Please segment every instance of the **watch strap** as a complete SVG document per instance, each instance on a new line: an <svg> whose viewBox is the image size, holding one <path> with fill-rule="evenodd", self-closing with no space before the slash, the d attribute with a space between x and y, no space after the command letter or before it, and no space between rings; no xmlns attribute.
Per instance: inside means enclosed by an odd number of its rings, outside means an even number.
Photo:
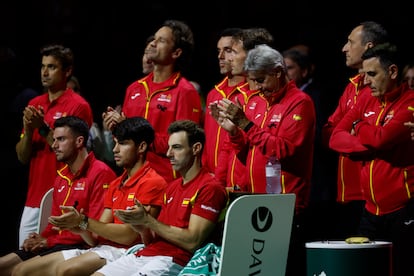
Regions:
<svg viewBox="0 0 414 276"><path fill-rule="evenodd" d="M79 228L83 230L87 230L88 226L88 216L84 214L81 215L83 216L81 220L81 221L78 226L79 226Z"/></svg>

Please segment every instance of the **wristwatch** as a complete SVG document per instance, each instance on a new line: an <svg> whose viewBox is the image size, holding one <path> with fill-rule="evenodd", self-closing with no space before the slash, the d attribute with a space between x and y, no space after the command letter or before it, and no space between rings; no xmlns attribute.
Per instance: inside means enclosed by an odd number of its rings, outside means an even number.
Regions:
<svg viewBox="0 0 414 276"><path fill-rule="evenodd" d="M355 120L352 124L352 128L354 131L356 126L360 121L361 123L361 119L359 119Z"/></svg>
<svg viewBox="0 0 414 276"><path fill-rule="evenodd" d="M88 216L87 216L83 214L80 216L84 216L83 217L81 220L81 221L78 226L79 226L79 228L83 230L87 230L88 226Z"/></svg>

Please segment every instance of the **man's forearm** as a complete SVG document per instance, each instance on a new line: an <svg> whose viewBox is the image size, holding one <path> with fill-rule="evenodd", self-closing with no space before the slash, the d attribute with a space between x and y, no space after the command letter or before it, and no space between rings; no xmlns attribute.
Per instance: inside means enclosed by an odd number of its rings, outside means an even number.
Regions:
<svg viewBox="0 0 414 276"><path fill-rule="evenodd" d="M16 151L18 160L23 164L27 164L30 160L31 153L32 149L32 133L25 133L23 134L22 134L20 139L18 143L16 145Z"/></svg>

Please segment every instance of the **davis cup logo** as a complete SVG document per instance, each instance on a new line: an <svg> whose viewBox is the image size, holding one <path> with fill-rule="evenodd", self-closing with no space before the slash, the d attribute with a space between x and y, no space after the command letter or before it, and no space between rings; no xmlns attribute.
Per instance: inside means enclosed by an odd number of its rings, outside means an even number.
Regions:
<svg viewBox="0 0 414 276"><path fill-rule="evenodd" d="M264 232L268 230L271 226L273 222L273 216L269 209L266 207L257 207L252 214L251 219L252 225L255 230L259 232Z"/></svg>

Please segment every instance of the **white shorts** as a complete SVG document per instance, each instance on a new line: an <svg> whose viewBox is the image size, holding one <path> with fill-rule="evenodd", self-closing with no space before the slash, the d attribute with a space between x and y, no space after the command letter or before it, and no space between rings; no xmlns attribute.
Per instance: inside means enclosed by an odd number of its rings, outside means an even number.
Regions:
<svg viewBox="0 0 414 276"><path fill-rule="evenodd" d="M168 276L172 275L176 276L184 268L177 264L172 261L172 257L166 256L150 256L152 257L142 256L138 257L133 254L127 254L113 262L107 264L97 271L98 272L104 275L111 276L111 275L124 276Z"/></svg>
<svg viewBox="0 0 414 276"><path fill-rule="evenodd" d="M23 210L22 216L20 221L19 238L19 248L23 246L24 240L28 238L29 234L33 232L37 232L37 228L39 217L40 212L40 208L36 208L30 207L25 206Z"/></svg>
<svg viewBox="0 0 414 276"><path fill-rule="evenodd" d="M100 258L105 259L106 259L107 263L111 262L119 258L124 255L127 249L123 248L120 248L108 245L98 245L98 246L90 248L91 249L73 249L65 250L61 251L62 254L65 260L90 252L97 254Z"/></svg>

